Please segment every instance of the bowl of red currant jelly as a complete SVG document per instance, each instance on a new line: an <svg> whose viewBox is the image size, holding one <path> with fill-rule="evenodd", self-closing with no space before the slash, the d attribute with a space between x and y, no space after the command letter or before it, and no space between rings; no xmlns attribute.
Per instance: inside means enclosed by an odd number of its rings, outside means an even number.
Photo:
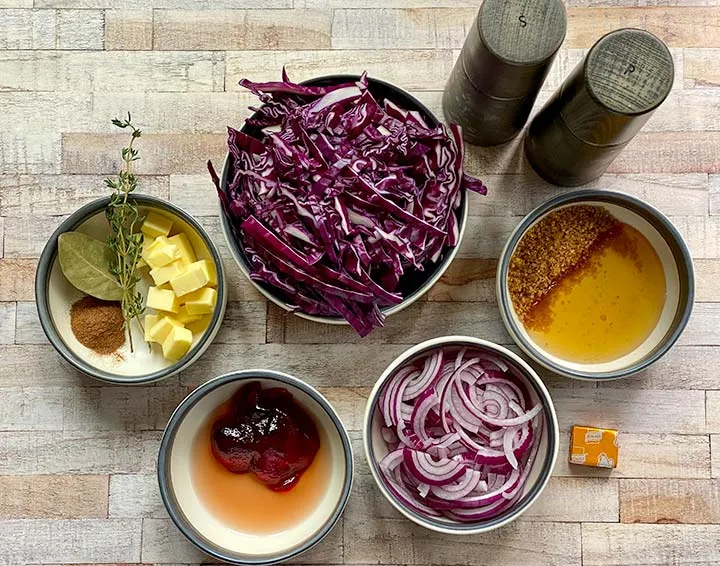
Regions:
<svg viewBox="0 0 720 566"><path fill-rule="evenodd" d="M158 475L161 495L170 516L182 533L195 545L213 558L238 565L262 565L278 563L296 556L319 543L331 530L341 515L350 493L353 473L353 461L349 437L336 412L323 396L311 386L292 376L270 370L248 370L221 376L201 385L181 403L171 417L162 439L158 462Z"/></svg>

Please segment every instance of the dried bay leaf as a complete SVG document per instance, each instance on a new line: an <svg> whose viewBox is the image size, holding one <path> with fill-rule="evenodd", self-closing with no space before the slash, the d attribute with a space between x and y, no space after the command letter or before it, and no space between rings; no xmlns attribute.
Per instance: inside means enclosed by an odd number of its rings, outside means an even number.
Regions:
<svg viewBox="0 0 720 566"><path fill-rule="evenodd" d="M117 301L122 299L122 289L109 271L110 262L113 256L106 244L83 233L70 231L60 235L58 239L58 257L63 274L72 285L82 292L99 299L109 301Z"/></svg>

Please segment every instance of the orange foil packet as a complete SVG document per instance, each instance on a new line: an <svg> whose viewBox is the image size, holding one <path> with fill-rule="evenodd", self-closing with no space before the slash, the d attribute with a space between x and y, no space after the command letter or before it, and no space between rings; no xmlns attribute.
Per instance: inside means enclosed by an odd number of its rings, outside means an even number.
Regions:
<svg viewBox="0 0 720 566"><path fill-rule="evenodd" d="M617 430L599 428L583 426L573 426L571 436L569 462L573 464L605 468L616 468L618 461L618 449Z"/></svg>

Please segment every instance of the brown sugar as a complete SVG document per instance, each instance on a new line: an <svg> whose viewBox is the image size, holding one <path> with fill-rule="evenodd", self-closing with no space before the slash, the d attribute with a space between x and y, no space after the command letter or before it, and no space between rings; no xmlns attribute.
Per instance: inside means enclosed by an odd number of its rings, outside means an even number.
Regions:
<svg viewBox="0 0 720 566"><path fill-rule="evenodd" d="M103 301L87 295L74 303L71 308L71 327L75 336L80 343L99 354L104 355L114 354L124 343L125 339L124 320L119 302L113 302Z"/></svg>
<svg viewBox="0 0 720 566"><path fill-rule="evenodd" d="M515 311L520 318L524 319L534 305L538 303L559 280L579 266L587 257L591 249L608 233L620 224L604 207L587 205L574 205L552 212L543 218L525 234L517 246L511 258L508 273L508 288Z"/></svg>

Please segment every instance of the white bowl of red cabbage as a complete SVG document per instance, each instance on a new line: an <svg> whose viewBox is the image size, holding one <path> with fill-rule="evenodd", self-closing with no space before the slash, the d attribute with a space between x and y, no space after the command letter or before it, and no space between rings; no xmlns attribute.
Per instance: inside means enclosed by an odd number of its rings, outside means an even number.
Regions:
<svg viewBox="0 0 720 566"><path fill-rule="evenodd" d="M368 399L364 424L364 448L372 474L382 493L397 510L410 520L433 531L451 534L478 534L506 525L522 514L539 496L548 482L558 454L558 422L551 398L545 386L533 369L517 355L498 345L472 337L453 336L433 339L409 349L390 365L377 382Z"/></svg>
<svg viewBox="0 0 720 566"><path fill-rule="evenodd" d="M239 267L268 299L284 309L314 321L335 324L349 324L363 337L382 325L386 317L414 303L443 275L459 248L467 217L467 189L483 194L487 191L482 182L463 174L463 144L460 127L442 125L425 106L401 89L366 76L328 76L298 84L290 82L284 71L280 82L257 83L244 79L239 83L258 96L261 104L240 130L228 127L228 155L220 178L208 162L221 201L223 230Z"/></svg>

